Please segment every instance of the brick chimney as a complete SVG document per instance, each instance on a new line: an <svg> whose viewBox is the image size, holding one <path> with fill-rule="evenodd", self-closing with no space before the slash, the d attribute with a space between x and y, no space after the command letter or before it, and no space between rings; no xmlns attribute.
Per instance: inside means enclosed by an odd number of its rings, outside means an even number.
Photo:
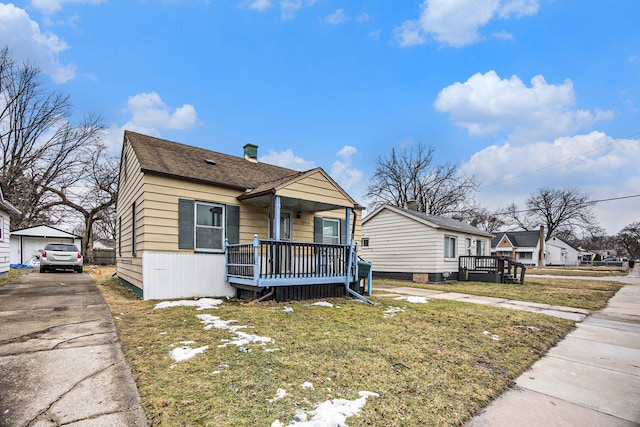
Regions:
<svg viewBox="0 0 640 427"><path fill-rule="evenodd" d="M414 199L412 199L407 201L407 209L410 210L417 211L418 209L418 204L416 200Z"/></svg>
<svg viewBox="0 0 640 427"><path fill-rule="evenodd" d="M538 267L544 267L545 265L545 260L544 256L545 250L545 237L544 226L542 225L540 226L539 237L539 245L540 247L538 259Z"/></svg>
<svg viewBox="0 0 640 427"><path fill-rule="evenodd" d="M249 161L257 163L258 162L257 158L258 146L253 144L248 143L243 146L244 152L244 158Z"/></svg>

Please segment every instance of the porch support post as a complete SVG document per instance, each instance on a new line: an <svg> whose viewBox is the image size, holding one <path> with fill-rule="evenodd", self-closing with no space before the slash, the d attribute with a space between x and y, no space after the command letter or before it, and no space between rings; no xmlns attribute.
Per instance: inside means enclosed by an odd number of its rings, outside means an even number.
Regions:
<svg viewBox="0 0 640 427"><path fill-rule="evenodd" d="M275 196L274 210L273 214L274 236L274 240L279 241L280 239L280 226L281 204L281 200L280 196Z"/></svg>
<svg viewBox="0 0 640 427"><path fill-rule="evenodd" d="M350 226L351 209L348 207L346 208L345 209L345 225L347 228L347 230L344 230L345 238L345 244L347 245L351 245L351 241Z"/></svg>
<svg viewBox="0 0 640 427"><path fill-rule="evenodd" d="M256 233L253 240L254 261L253 272L254 280L254 284L259 286L260 272L259 246L259 239Z"/></svg>

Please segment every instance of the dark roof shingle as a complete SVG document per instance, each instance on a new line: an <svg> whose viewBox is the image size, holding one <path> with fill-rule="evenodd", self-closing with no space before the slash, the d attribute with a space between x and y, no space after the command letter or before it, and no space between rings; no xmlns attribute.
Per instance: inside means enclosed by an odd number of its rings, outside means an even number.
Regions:
<svg viewBox="0 0 640 427"><path fill-rule="evenodd" d="M535 247L538 245L540 233L537 229L534 231L523 231L501 232L495 233L495 237L493 238L491 244L495 248L505 234L514 246L515 247Z"/></svg>
<svg viewBox="0 0 640 427"><path fill-rule="evenodd" d="M141 170L146 173L151 173L238 189L246 190L255 188L266 183L280 180L284 178L297 176L301 172L269 164L249 161L242 157L238 157L165 140L125 130L125 140L129 141L141 166Z"/></svg>

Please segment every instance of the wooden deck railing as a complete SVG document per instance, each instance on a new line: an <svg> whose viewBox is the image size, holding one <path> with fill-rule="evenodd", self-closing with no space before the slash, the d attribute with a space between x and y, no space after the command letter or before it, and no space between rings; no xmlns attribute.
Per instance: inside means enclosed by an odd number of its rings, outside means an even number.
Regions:
<svg viewBox="0 0 640 427"><path fill-rule="evenodd" d="M519 283L524 283L524 280L526 268L524 264L514 261L510 257L487 256L459 256L459 272L479 272L499 274L501 278L501 283L506 283L513 279Z"/></svg>
<svg viewBox="0 0 640 427"><path fill-rule="evenodd" d="M260 240L256 237L252 243L242 244L226 244L226 259L227 281L233 284L242 284L259 287L334 283L346 283L347 277L354 277L357 260L357 249L351 254L350 246L345 245L266 240ZM352 258L350 263L350 254Z"/></svg>

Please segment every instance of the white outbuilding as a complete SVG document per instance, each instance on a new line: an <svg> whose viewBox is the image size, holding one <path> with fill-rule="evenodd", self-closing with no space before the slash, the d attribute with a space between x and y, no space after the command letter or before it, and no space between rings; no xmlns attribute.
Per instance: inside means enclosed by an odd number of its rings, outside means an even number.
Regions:
<svg viewBox="0 0 640 427"><path fill-rule="evenodd" d="M82 246L82 239L81 237L47 225L40 225L18 230L12 231L10 238L10 256L11 264L34 264L40 251L49 243L57 243L76 244L80 249Z"/></svg>

